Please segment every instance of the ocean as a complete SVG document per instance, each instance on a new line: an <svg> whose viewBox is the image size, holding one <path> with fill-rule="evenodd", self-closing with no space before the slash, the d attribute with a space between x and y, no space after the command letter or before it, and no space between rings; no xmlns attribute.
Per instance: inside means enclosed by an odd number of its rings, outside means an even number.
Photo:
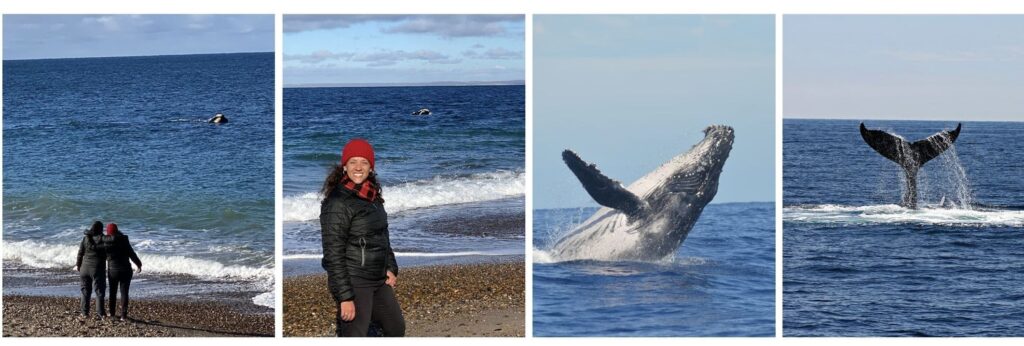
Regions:
<svg viewBox="0 0 1024 346"><path fill-rule="evenodd" d="M116 223L130 238L144 265L132 282L132 297L207 299L232 303L256 311L272 312L274 304L274 53L267 53L3 61L3 228L4 294L79 296L78 276L72 269L83 232L95 220ZM208 124L206 120L220 111L231 121L223 125Z"/></svg>
<svg viewBox="0 0 1024 346"><path fill-rule="evenodd" d="M919 190L918 211L899 207L901 169L872 150L860 137L857 120L785 120L783 135L784 271L783 322L784 336L1024 336L1024 274L1019 260L1024 257L1024 203L1020 200L1024 193L1024 142L1020 138L1024 122L965 122L954 146L922 167L918 180ZM868 128L890 131L914 141L957 126L955 121L871 121L864 122Z"/></svg>
<svg viewBox="0 0 1024 346"><path fill-rule="evenodd" d="M283 207L284 275L324 273L320 267L321 247L319 217L321 197L317 194L330 168L339 162L342 148L351 138L365 138L374 146L376 167L383 190L392 245L400 266L524 259L525 207L525 87L521 86L286 88L284 92L284 150ZM421 108L429 108L433 114L426 116L410 115Z"/></svg>
<svg viewBox="0 0 1024 346"><path fill-rule="evenodd" d="M598 208L544 209L534 210L533 331L534 336L759 336L770 337L775 335L775 204L768 202L749 203L715 203L707 205L688 237L673 257L656 262L551 261L546 252L558 239L595 212Z"/></svg>

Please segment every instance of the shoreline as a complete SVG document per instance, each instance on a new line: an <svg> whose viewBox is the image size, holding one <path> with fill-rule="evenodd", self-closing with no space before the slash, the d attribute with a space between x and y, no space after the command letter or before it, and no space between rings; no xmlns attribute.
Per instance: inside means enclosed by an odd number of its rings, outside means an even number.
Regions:
<svg viewBox="0 0 1024 346"><path fill-rule="evenodd" d="M87 319L80 316L79 297L32 296L4 294L3 299L3 337L183 337L274 337L274 314L243 312L229 304L195 300L132 299L130 305L132 321L122 322L109 317L102 320L95 320L95 309Z"/></svg>
<svg viewBox="0 0 1024 346"><path fill-rule="evenodd" d="M267 292L264 288L257 287L258 283L241 281L221 281L182 275L155 274L147 272L143 274L136 274L131 283L131 293L132 301L181 301L207 303L215 303L229 306L236 311L254 314L273 312L273 307L256 303L255 298ZM3 296L46 297L79 299L80 295L78 272L63 271L50 268L33 268L14 263L5 263L3 270L4 285Z"/></svg>
<svg viewBox="0 0 1024 346"><path fill-rule="evenodd" d="M411 337L458 336L483 337L525 337L525 262L513 262L474 264L455 264L432 266L410 267L400 271L396 291L406 322L406 335ZM326 273L284 277L283 304L283 336L290 337L334 336L336 307L326 287Z"/></svg>
<svg viewBox="0 0 1024 346"><path fill-rule="evenodd" d="M414 268L459 265L478 265L508 263L525 263L525 254L502 254L500 255L476 255L454 256L397 256L398 264L402 271L410 270ZM284 258L282 265L282 278L285 279L323 274L324 270L321 265L321 255L317 254L307 258Z"/></svg>

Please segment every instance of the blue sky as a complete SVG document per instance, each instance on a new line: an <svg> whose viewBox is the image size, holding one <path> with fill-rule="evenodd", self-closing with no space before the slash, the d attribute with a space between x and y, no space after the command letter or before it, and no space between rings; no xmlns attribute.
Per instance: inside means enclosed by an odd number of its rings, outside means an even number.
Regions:
<svg viewBox="0 0 1024 346"><path fill-rule="evenodd" d="M784 116L788 118L807 118L945 120L1024 120L1024 104L1021 100L1021 91L1024 87L1024 16L1018 15L787 15L784 19Z"/></svg>
<svg viewBox="0 0 1024 346"><path fill-rule="evenodd" d="M533 156L534 209L597 206L561 160L561 150L573 149L607 175L627 185L703 139L703 129L712 123L734 126L736 136L734 147L724 168L715 202L774 201L775 92L774 65L774 16L625 15L614 16L539 15L534 17L534 79Z"/></svg>
<svg viewBox="0 0 1024 346"><path fill-rule="evenodd" d="M273 15L3 15L3 60L24 59L162 55L248 52L274 52L274 19Z"/></svg>
<svg viewBox="0 0 1024 346"><path fill-rule="evenodd" d="M466 82L525 80L524 39L524 15L284 15L285 85L328 83L397 83Z"/></svg>

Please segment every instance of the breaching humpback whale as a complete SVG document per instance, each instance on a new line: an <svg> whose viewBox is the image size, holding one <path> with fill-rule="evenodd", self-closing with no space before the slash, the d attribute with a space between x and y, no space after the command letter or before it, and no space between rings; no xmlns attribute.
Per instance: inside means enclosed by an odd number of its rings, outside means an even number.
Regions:
<svg viewBox="0 0 1024 346"><path fill-rule="evenodd" d="M879 130L868 130L863 123L860 123L860 132L865 142L872 148L884 157L896 163L903 168L906 184L900 205L907 208L916 209L917 189L917 175L920 167L946 150L953 145L961 130L960 122L953 131L942 131L922 140L910 143L898 136Z"/></svg>
<svg viewBox="0 0 1024 346"><path fill-rule="evenodd" d="M687 152L676 156L653 171L626 187L602 174L595 165L584 162L574 151L563 151L563 159L591 197L603 207L556 243L551 250L552 257L559 260L659 260L672 254L680 247L704 208L715 197L722 168L731 150L734 138L733 128L721 125L711 125L704 130L705 137Z"/></svg>

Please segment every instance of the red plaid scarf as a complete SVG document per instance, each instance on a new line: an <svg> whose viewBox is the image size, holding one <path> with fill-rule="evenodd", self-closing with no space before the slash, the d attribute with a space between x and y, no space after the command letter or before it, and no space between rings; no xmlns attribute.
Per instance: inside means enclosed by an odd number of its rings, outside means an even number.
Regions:
<svg viewBox="0 0 1024 346"><path fill-rule="evenodd" d="M342 186L347 189L356 193L361 198L374 203L378 197L377 186L372 183L369 179L360 184L355 183L346 175L342 180Z"/></svg>

